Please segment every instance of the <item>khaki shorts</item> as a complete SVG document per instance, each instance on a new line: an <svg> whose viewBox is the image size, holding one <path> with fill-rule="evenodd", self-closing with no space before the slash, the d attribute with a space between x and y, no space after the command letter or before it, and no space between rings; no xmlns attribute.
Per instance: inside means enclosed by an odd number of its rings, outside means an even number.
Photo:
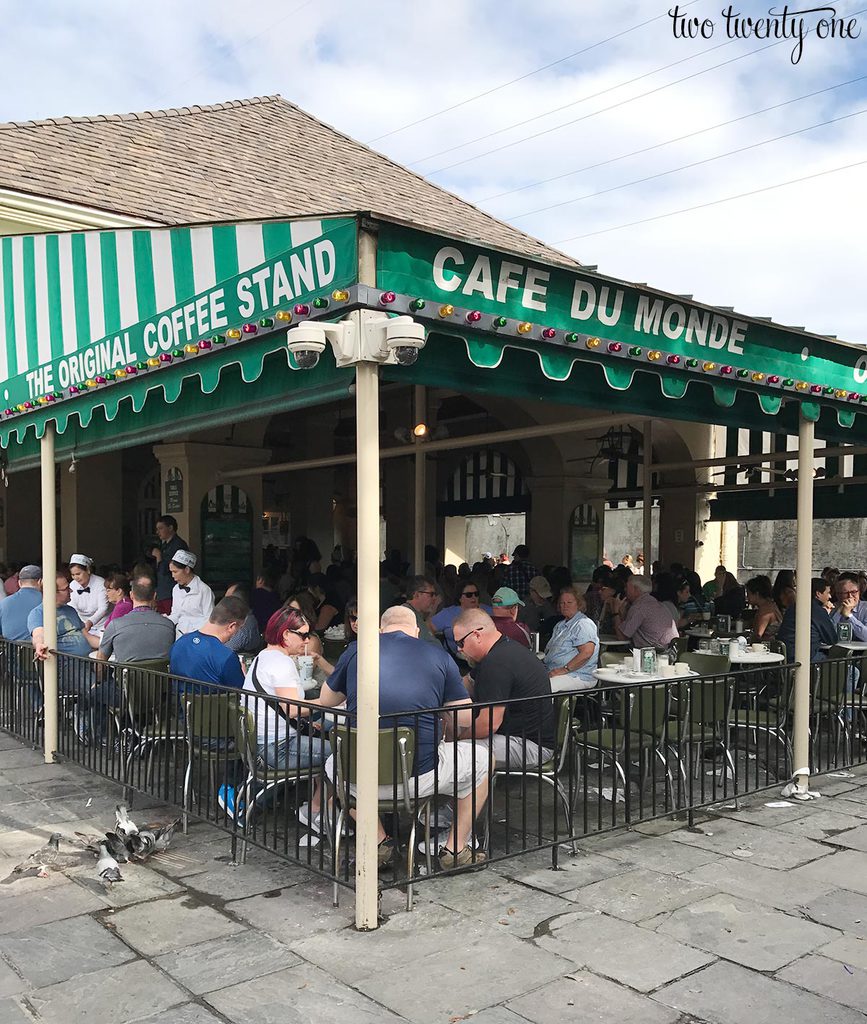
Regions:
<svg viewBox="0 0 867 1024"><path fill-rule="evenodd" d="M506 769L508 755L508 769L513 772L520 772L524 766L528 769L534 768L550 759L553 755L551 748L541 747L532 740L525 740L519 736L507 736L497 733L492 738L491 748L493 752L498 770Z"/></svg>
<svg viewBox="0 0 867 1024"><path fill-rule="evenodd" d="M439 743L437 768L410 780L409 791L410 798L415 798L416 791L420 799L435 795L456 795L459 799L469 796L488 776L490 764L490 756L486 744L482 742L459 741ZM387 801L394 796L395 786L378 786L379 800ZM326 763L326 775L333 780L334 758L333 754ZM396 789L398 800L402 799L403 787L399 784ZM349 788L354 796L356 789L354 785Z"/></svg>

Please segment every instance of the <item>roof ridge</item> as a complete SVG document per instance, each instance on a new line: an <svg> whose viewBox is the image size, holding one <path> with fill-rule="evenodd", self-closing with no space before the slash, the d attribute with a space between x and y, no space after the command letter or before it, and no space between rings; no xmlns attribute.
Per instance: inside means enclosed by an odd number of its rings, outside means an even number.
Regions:
<svg viewBox="0 0 867 1024"><path fill-rule="evenodd" d="M260 105L280 101L287 102L278 94L224 101L208 105L194 105L187 107L161 109L123 114L102 114L87 116L67 116L37 120L0 122L0 131L14 129L84 123L95 123L115 121L134 121L168 117L177 117L203 113L214 112L246 106Z"/></svg>

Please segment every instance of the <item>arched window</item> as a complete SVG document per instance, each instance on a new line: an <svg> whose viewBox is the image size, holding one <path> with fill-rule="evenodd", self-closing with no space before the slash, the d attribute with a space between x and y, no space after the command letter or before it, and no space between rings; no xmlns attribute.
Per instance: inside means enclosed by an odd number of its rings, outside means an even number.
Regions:
<svg viewBox="0 0 867 1024"><path fill-rule="evenodd" d="M482 450L467 456L449 477L445 489L443 500L438 503L438 514L445 517L487 514L503 514L527 512L530 507L530 498L520 470L511 458L501 452Z"/></svg>

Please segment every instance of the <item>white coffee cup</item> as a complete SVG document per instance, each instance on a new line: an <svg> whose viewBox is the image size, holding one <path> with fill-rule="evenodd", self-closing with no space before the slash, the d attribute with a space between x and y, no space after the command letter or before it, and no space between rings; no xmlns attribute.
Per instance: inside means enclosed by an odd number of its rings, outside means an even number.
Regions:
<svg viewBox="0 0 867 1024"><path fill-rule="evenodd" d="M299 655L297 658L297 664L302 684L310 683L313 678L314 662L314 658L310 655Z"/></svg>
<svg viewBox="0 0 867 1024"><path fill-rule="evenodd" d="M750 645L750 650L755 653L763 653L767 651L766 645L762 643L755 643Z"/></svg>
<svg viewBox="0 0 867 1024"><path fill-rule="evenodd" d="M686 674L690 672L690 668L688 663L682 662L677 662L674 666L675 674L680 675Z"/></svg>
<svg viewBox="0 0 867 1024"><path fill-rule="evenodd" d="M677 670L676 665L668 664L663 664L660 668L660 674L664 677L672 677L677 674Z"/></svg>

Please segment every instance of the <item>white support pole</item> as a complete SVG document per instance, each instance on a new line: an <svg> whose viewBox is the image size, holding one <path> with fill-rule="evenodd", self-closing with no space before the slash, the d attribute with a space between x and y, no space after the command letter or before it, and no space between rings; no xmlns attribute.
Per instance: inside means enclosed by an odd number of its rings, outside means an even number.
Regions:
<svg viewBox="0 0 867 1024"><path fill-rule="evenodd" d="M426 462L424 438L415 437L414 480L414 550L413 565L416 574L423 574L425 566L424 554L426 522ZM414 386L414 425L427 422L426 415L426 388L422 386Z"/></svg>
<svg viewBox="0 0 867 1024"><path fill-rule="evenodd" d="M795 671L794 712L793 773L799 786L807 789L809 776L810 659L812 555L813 541L813 521L814 423L806 418L801 411L799 418L799 444L797 500L797 533L796 556L797 596L795 611L795 660L801 665Z"/></svg>
<svg viewBox="0 0 867 1024"><path fill-rule="evenodd" d="M57 645L56 565L56 496L55 473L55 444L54 425L48 422L40 444L41 468L42 557L43 582L43 621L44 641L50 650L55 650ZM44 762L53 763L58 744L58 682L57 657L51 654L44 663Z"/></svg>
<svg viewBox="0 0 867 1024"><path fill-rule="evenodd" d="M652 571L653 556L652 549L652 502L653 498L652 483L652 420L648 419L644 425L643 444L643 548L645 571L648 578Z"/></svg>

